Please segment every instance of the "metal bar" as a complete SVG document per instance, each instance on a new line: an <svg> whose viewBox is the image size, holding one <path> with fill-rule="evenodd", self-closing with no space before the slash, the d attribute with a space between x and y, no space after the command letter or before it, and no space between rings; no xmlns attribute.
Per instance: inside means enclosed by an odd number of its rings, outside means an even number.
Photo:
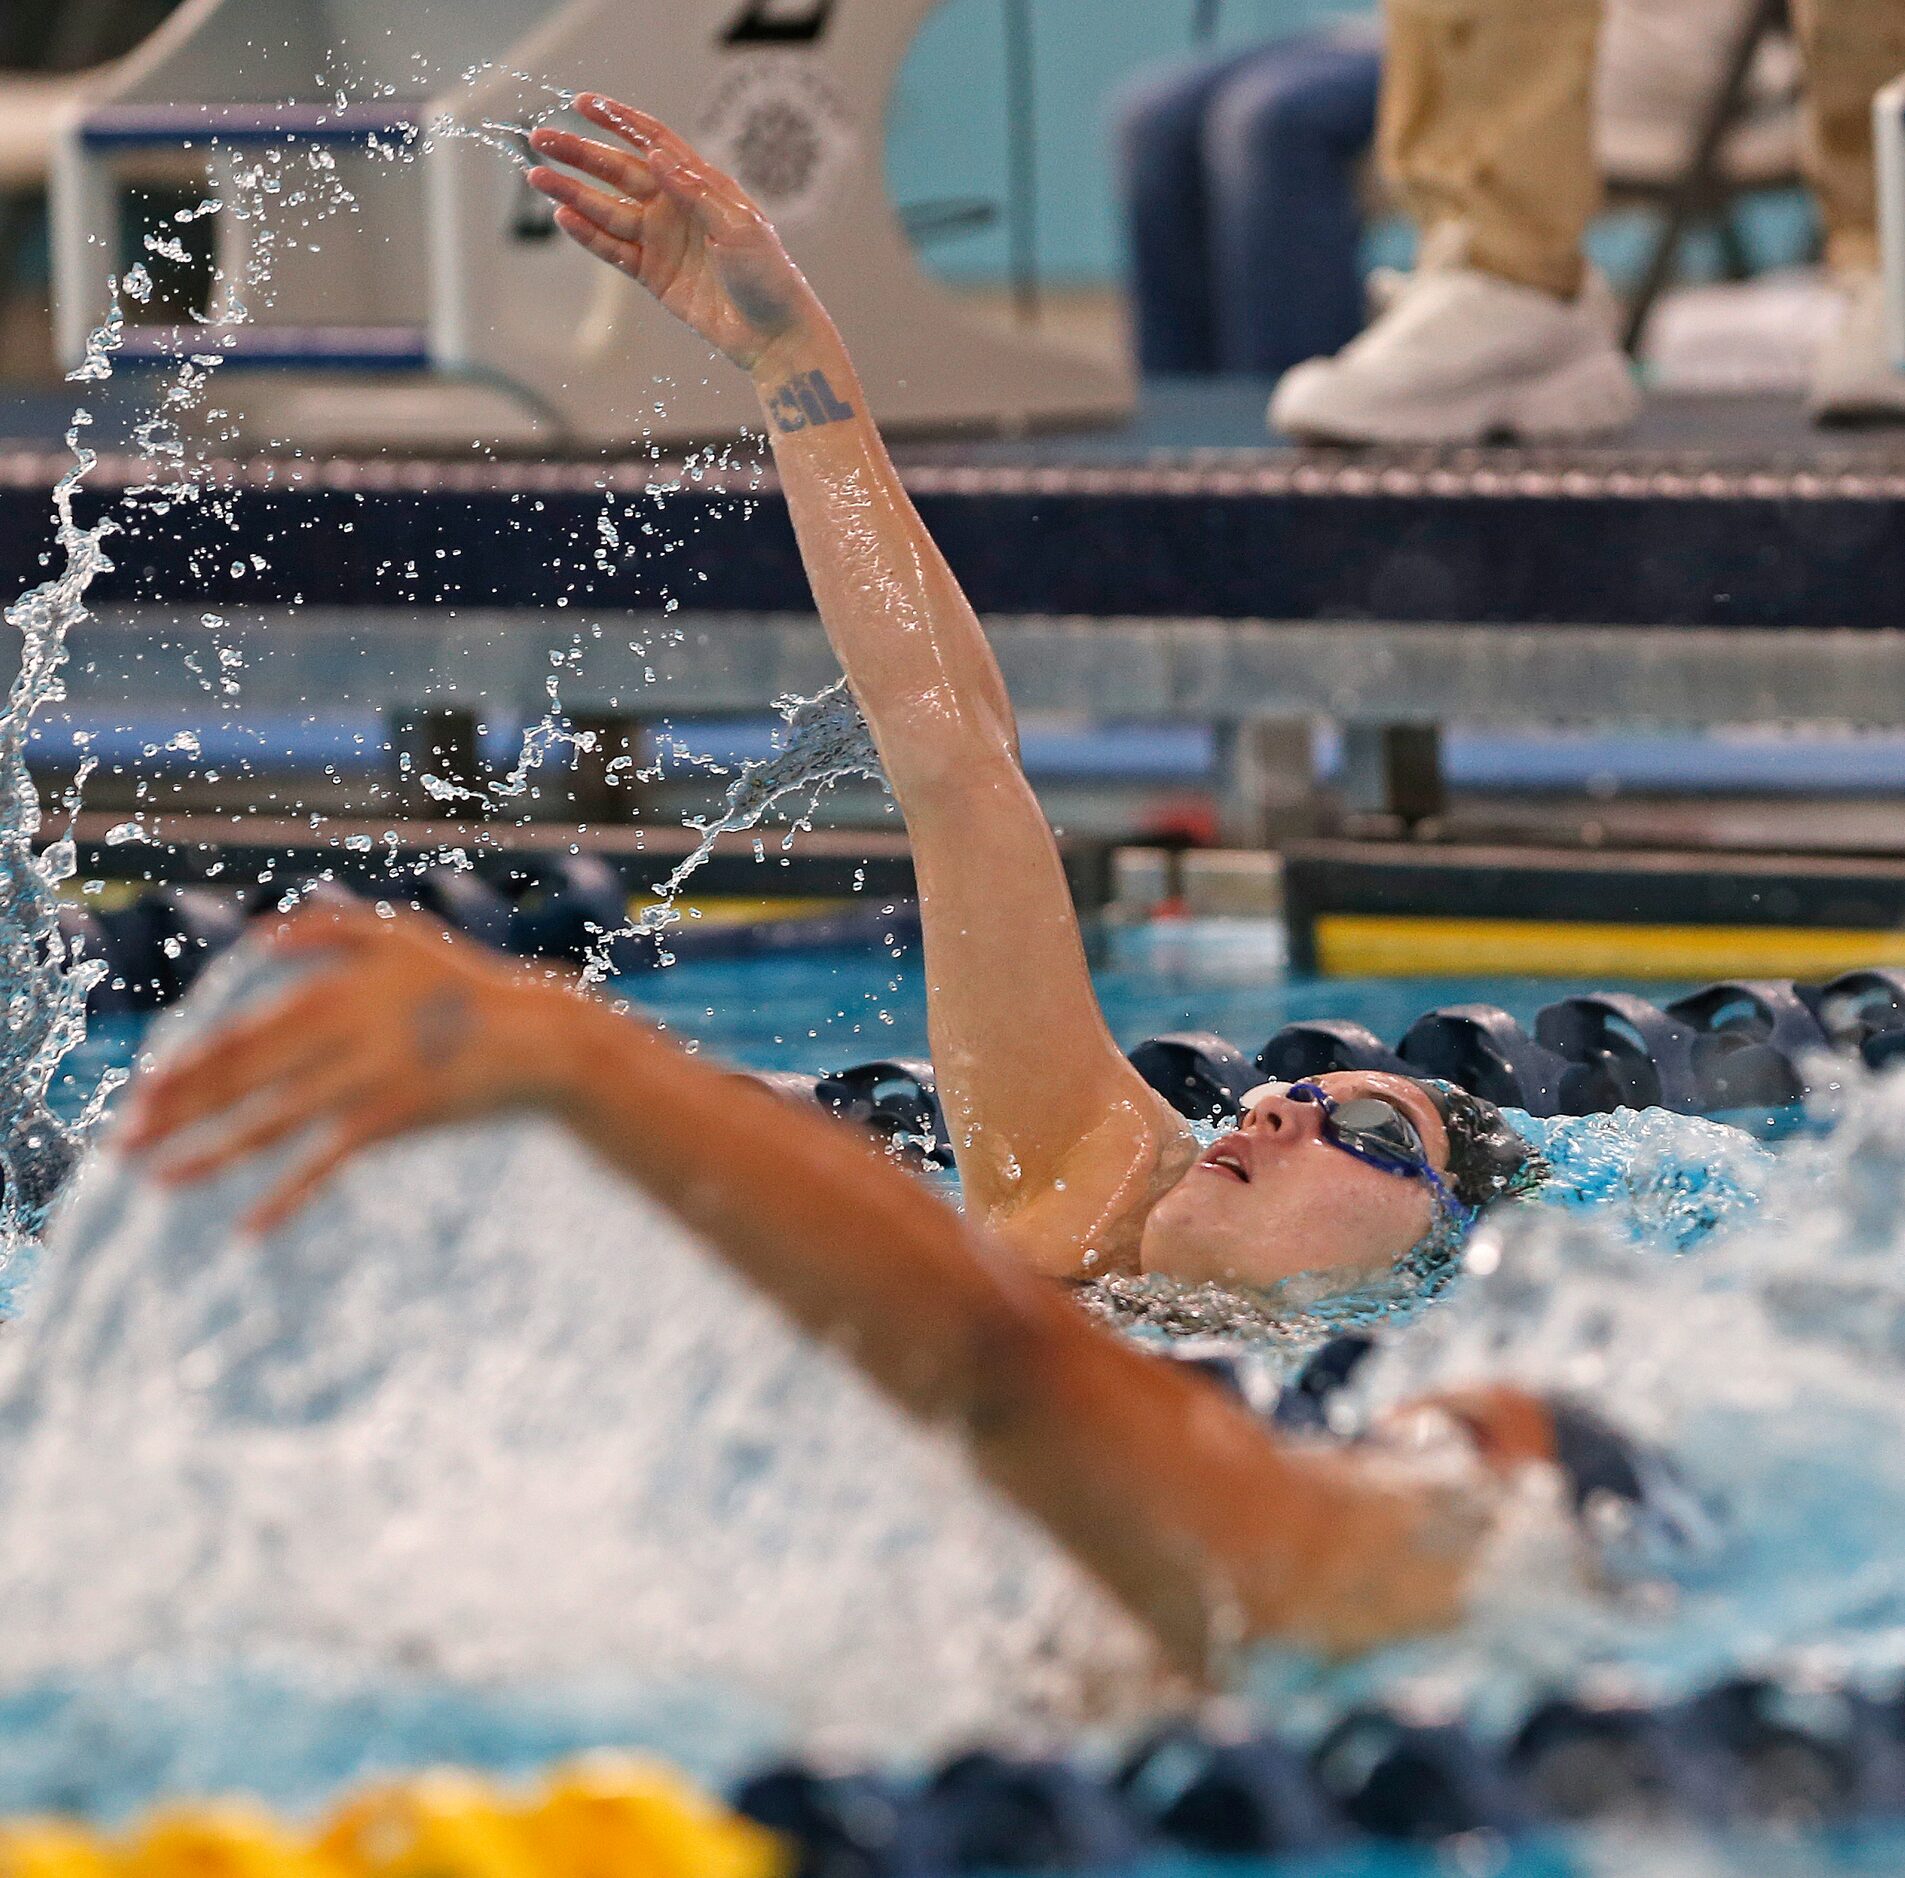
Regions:
<svg viewBox="0 0 1905 1878"><path fill-rule="evenodd" d="M267 144L293 140L330 144L362 142L376 136L408 141L420 132L420 121L384 108L328 104L234 104L210 103L99 105L87 113L78 127L79 140L89 148L150 148L214 139L225 145Z"/></svg>
<svg viewBox="0 0 1905 1878"><path fill-rule="evenodd" d="M123 335L120 360L127 364L170 364L189 356L212 354L231 366L297 368L372 372L425 370L430 364L427 330L420 327L321 326L317 325L218 327L216 326L128 326Z"/></svg>
<svg viewBox="0 0 1905 1878"><path fill-rule="evenodd" d="M1038 258L1037 93L1034 32L1029 0L1003 0L1007 86L1007 148L1009 179L1009 265L1015 309L1022 324L1033 325L1039 320L1041 293Z"/></svg>
<svg viewBox="0 0 1905 1878"><path fill-rule="evenodd" d="M1018 706L1120 719L1228 724L1259 718L1314 716L1342 723L1623 723L1650 727L1806 723L1905 727L1905 631L1537 626L991 615L987 627ZM576 614L565 610L335 608L227 608L220 640L242 655L246 710L307 709L310 696L369 710L430 700L454 683L459 694L539 715L552 653L576 646ZM789 693L811 694L839 675L817 617L798 613L686 613L673 616L678 639L649 649L647 617L597 609L600 621L628 620L631 631L606 630L563 689L567 709L627 709L649 718L682 711L760 711ZM145 708L208 709L200 679L184 666L196 611L108 607L79 631L69 681L74 710L109 709L137 696Z"/></svg>

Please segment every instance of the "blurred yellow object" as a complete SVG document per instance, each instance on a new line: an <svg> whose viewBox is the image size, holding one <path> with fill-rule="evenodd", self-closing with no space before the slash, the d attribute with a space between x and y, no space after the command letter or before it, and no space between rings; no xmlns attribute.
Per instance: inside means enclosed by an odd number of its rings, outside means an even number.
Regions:
<svg viewBox="0 0 1905 1878"><path fill-rule="evenodd" d="M329 1867L301 1835L295 1835L265 1811L236 1802L164 1809L151 1817L111 1858L112 1878L333 1878Z"/></svg>
<svg viewBox="0 0 1905 1878"><path fill-rule="evenodd" d="M99 1841L82 1827L61 1820L29 1818L0 1824L0 1878L113 1878L114 1863Z"/></svg>
<svg viewBox="0 0 1905 1878"><path fill-rule="evenodd" d="M539 1878L518 1813L489 1784L456 1771L442 1770L372 1789L347 1800L329 1815L318 1840L318 1850L345 1873L377 1878Z"/></svg>
<svg viewBox="0 0 1905 1878"><path fill-rule="evenodd" d="M540 1798L524 1818L541 1878L780 1878L792 1864L786 1845L774 1835L717 1805L671 1770L640 1758L605 1754L580 1759L552 1772Z"/></svg>
<svg viewBox="0 0 1905 1878"><path fill-rule="evenodd" d="M0 1823L0 1878L786 1878L794 1862L784 1841L721 1806L666 1766L635 1757L602 1754L559 1766L533 1794L508 1793L459 1770L440 1770L370 1788L339 1803L310 1837L243 1803L167 1808L117 1845L78 1825L44 1818Z"/></svg>

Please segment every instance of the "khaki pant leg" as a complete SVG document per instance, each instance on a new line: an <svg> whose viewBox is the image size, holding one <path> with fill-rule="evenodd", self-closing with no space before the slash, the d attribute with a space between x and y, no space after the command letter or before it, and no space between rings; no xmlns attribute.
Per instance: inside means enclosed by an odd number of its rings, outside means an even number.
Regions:
<svg viewBox="0 0 1905 1878"><path fill-rule="evenodd" d="M1601 0L1386 0L1389 32L1378 132L1379 157L1388 182L1434 252L1557 295L1572 296L1581 284L1581 239L1602 201L1593 148L1592 106Z"/></svg>
<svg viewBox="0 0 1905 1878"><path fill-rule="evenodd" d="M1839 269L1871 270L1878 262L1876 190L1871 109L1876 91L1905 72L1905 0L1795 0L1795 19L1806 58L1808 91L1808 165L1826 223L1829 261Z"/></svg>

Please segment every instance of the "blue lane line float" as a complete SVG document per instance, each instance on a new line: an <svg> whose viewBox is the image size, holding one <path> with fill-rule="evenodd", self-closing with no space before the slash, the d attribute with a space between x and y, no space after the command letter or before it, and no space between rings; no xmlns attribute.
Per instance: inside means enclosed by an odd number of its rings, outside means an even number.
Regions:
<svg viewBox="0 0 1905 1878"><path fill-rule="evenodd" d="M1231 1733L1186 1721L1165 1726L1109 1771L1048 1759L970 1752L917 1780L783 1763L741 1784L732 1805L798 1846L800 1878L937 1878L983 1872L1114 1871L1141 1859L1300 1857L1376 1844L1427 1846L1480 1831L1511 1839L1535 1832L1625 1819L1709 1829L1747 1824L1818 1830L1905 1818L1905 1697L1742 1675L1683 1700L1659 1704L1567 1697L1541 1704L1506 1738L1374 1707L1350 1714L1307 1750L1270 1733Z"/></svg>

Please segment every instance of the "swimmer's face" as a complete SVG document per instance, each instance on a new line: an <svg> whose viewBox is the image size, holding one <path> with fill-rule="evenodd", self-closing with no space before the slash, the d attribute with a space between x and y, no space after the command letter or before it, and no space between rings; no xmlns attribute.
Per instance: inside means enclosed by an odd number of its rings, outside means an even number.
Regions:
<svg viewBox="0 0 1905 1878"><path fill-rule="evenodd" d="M1306 1272L1385 1272L1427 1234L1435 1220L1435 1202L1425 1182L1360 1162L1324 1138L1322 1106L1274 1090L1259 1097L1235 1131L1214 1144L1150 1213L1141 1242L1141 1269L1187 1282L1263 1286ZM1310 1079L1339 1104L1368 1095L1391 1102L1409 1118L1439 1173L1446 1170L1450 1143L1440 1115L1425 1089L1409 1078L1373 1072L1339 1072Z"/></svg>

